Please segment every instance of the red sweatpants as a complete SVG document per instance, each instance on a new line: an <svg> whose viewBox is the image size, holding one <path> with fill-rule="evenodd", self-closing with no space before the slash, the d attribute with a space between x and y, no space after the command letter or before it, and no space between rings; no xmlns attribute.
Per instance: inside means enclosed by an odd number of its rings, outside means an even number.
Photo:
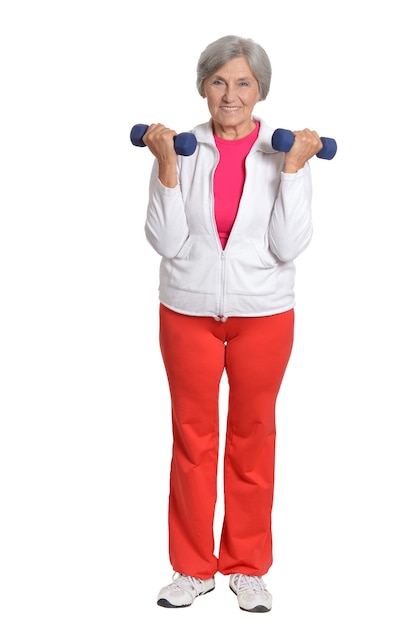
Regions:
<svg viewBox="0 0 417 626"><path fill-rule="evenodd" d="M272 316L248 318L230 317L224 323L209 317L196 317L179 314L161 305L160 310L160 344L171 393L173 433L169 504L169 545L170 561L175 571L203 579L210 578L218 571L224 574L238 573L260 576L267 572L272 562L271 516L274 486L275 442L275 408L277 396L292 349L294 322L294 310ZM229 397L224 460L224 517L218 557L214 555L214 515L217 496L217 476L219 445L219 386L224 369L228 375Z"/></svg>

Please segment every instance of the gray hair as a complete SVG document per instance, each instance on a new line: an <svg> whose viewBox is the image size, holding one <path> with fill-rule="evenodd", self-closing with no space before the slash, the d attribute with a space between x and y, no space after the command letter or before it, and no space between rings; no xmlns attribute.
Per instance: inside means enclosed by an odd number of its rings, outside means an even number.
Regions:
<svg viewBox="0 0 417 626"><path fill-rule="evenodd" d="M272 70L270 60L264 49L258 44L251 39L231 35L227 35L209 44L200 56L197 67L197 89L201 96L203 96L203 85L204 81L226 63L231 60L238 57L244 57L252 71L258 82L261 100L265 99L269 91Z"/></svg>

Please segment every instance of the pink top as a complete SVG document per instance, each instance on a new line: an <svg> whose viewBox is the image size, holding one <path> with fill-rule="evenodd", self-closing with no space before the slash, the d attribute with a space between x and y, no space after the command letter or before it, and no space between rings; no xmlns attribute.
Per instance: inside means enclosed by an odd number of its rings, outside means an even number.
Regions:
<svg viewBox="0 0 417 626"><path fill-rule="evenodd" d="M214 139L220 154L220 159L214 174L214 214L221 245L225 247L236 217L245 181L245 159L257 138L260 124L255 120L256 128L248 135L238 140L226 140L214 135Z"/></svg>

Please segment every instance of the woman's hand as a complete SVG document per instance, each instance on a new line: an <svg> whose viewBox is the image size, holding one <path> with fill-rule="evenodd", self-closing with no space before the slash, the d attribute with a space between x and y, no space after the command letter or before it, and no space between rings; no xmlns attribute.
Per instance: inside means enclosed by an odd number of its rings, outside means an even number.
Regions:
<svg viewBox="0 0 417 626"><path fill-rule="evenodd" d="M319 136L317 132L307 129L300 131L293 131L294 137L294 142L291 148L286 154L285 159L284 172L289 173L294 173L303 168L305 164L309 159L320 151L323 146Z"/></svg>
<svg viewBox="0 0 417 626"><path fill-rule="evenodd" d="M143 137L143 141L158 161L159 169L158 177L163 185L169 187L175 187L177 183L177 173L176 169L177 159L177 155L174 148L174 138L177 134L176 132L159 123L157 124L151 124Z"/></svg>

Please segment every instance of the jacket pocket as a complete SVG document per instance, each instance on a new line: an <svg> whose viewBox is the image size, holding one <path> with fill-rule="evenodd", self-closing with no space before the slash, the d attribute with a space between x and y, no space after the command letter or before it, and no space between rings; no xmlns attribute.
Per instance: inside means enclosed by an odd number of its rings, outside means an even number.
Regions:
<svg viewBox="0 0 417 626"><path fill-rule="evenodd" d="M233 242L233 250L227 258L226 277L226 289L228 293L238 295L265 296L276 292L280 268L280 264L276 257L267 249L262 249L257 246L253 240L247 239L242 240L238 242Z"/></svg>
<svg viewBox="0 0 417 626"><path fill-rule="evenodd" d="M165 260L165 264L168 275L168 285L178 290L204 294L215 294L218 283L219 261L219 255L213 249L213 245L207 237L191 236L187 241L177 256L171 259Z"/></svg>

